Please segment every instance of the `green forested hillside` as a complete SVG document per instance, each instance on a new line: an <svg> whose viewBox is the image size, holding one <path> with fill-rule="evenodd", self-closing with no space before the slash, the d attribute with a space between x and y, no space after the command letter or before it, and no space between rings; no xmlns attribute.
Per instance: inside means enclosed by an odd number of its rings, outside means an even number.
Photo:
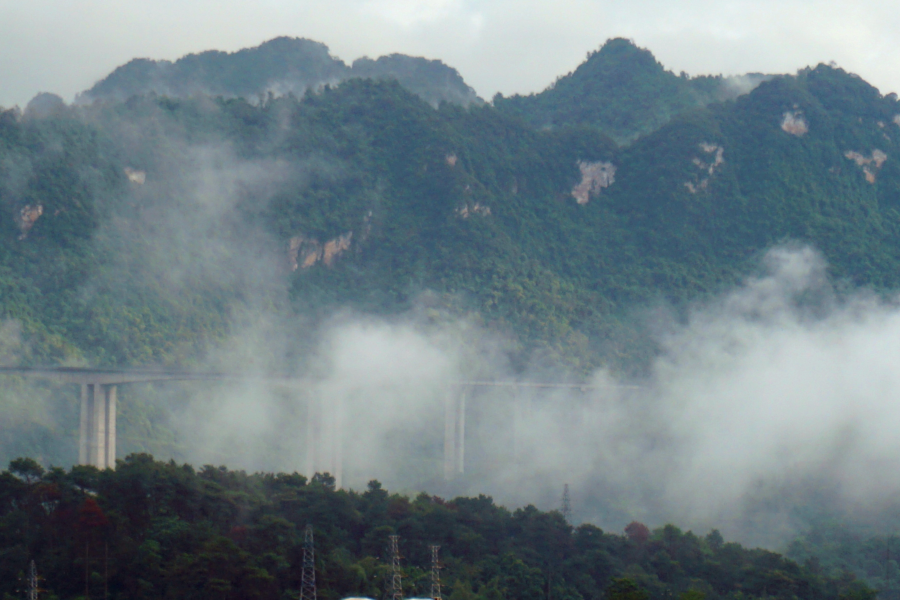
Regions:
<svg viewBox="0 0 900 600"><path fill-rule="evenodd" d="M308 90L314 90L352 78L393 79L434 106L444 101L465 105L481 101L456 70L437 60L394 54L373 60L365 57L358 59L350 66L330 54L328 47L321 43L305 39L279 37L255 47L231 53L212 50L185 56L173 62L139 58L119 67L80 96L80 101L123 101L133 96L152 94L176 98L196 95L238 97L254 101L269 94L282 95L291 93L301 96Z"/></svg>
<svg viewBox="0 0 900 600"><path fill-rule="evenodd" d="M538 128L571 125L587 125L601 130L618 141L627 143L644 134L650 133L686 110L737 97L769 77L759 74L749 74L741 77L703 76L692 78L666 71L648 50L636 47L631 41L619 38L607 41L599 50L588 54L587 59L575 71L559 78L543 92L526 96L494 97L494 104L499 110L517 115Z"/></svg>
<svg viewBox="0 0 900 600"><path fill-rule="evenodd" d="M376 480L363 492L336 490L328 474L307 479L297 474L248 474L205 465L199 472L188 465L158 462L146 455L131 455L115 471L81 467L45 470L28 459L16 460L0 476L0 588L7 599L21 596L30 560L36 563L44 598L100 597L117 598L295 598L300 590L304 527L311 524L315 534L318 596L326 600L354 596L384 597L390 582L389 535L398 535L405 596L426 597L430 592L430 545L439 545L444 595L452 600L515 598L519 600L561 599L660 600L676 597L686 600L707 598L872 599L875 592L849 575L829 576L771 553L725 542L716 530L702 537L670 525L652 532L639 522L630 524L623 535L607 533L592 525L570 526L559 512L542 512L530 506L512 511L495 505L489 497L443 499L422 493L412 499L385 491Z"/></svg>
<svg viewBox="0 0 900 600"><path fill-rule="evenodd" d="M628 146L618 147L598 129L575 125L539 130L495 107L430 106L394 83L353 80L302 99L276 97L257 107L238 99L136 97L126 103L70 108L44 116L4 112L1 128L3 315L24 322L32 363L77 356L113 364L162 363L188 359L228 327L230 310L259 301L314 318L347 306L378 315L403 312L428 293L436 309L476 316L515 339L522 361L539 349L554 363L587 370L617 355L634 358L644 352L623 323L633 307L662 300L680 304L727 287L755 268L765 249L782 242L809 243L823 251L833 275L852 284L887 290L897 288L900 173L897 166L898 102L839 69L823 66L774 79L736 100L690 110ZM578 164L609 165L612 177L578 203L572 191L582 178ZM129 181L128 171L141 173L142 182Z"/></svg>
<svg viewBox="0 0 900 600"><path fill-rule="evenodd" d="M789 546L786 553L791 559L814 567L818 572L829 575L851 573L879 590L879 598L892 599L900 597L900 569L897 561L900 544L894 525L882 522L878 528L859 528L833 522L816 526L805 532Z"/></svg>
<svg viewBox="0 0 900 600"><path fill-rule="evenodd" d="M662 305L675 314L756 272L766 251L781 244L807 244L821 251L838 290L866 288L885 295L900 289L900 104L843 69L822 65L790 75L750 79L755 89L739 96L724 78L685 78L666 72L648 52L614 39L542 95L495 99L493 104L437 103L466 97L459 76L430 63L395 56L353 64L364 75L303 94L245 98L284 65L240 66L235 55L196 55L178 67L132 63L97 86L112 86L102 102L70 106L44 95L25 108L0 111L0 359L6 364L186 365L225 364L278 372L309 368L307 351L322 324L346 314L413 319L427 325L462 321L496 337L506 375L580 379L599 366L637 372L654 357L656 338L645 334L641 311ZM335 524L321 525L326 567L374 594L382 576L362 524L369 496L328 490L290 477L247 476L207 468L200 473L136 457L117 474L54 470L27 484L28 475L6 475L6 535L34 536L10 546L7 583L33 552L42 553L41 569L66 575L80 551L46 532L70 525L92 490L115 535L116 555L158 566L157 580L121 575L115 594L137 594L145 585L181 588L191 554L211 563L225 545L237 580L295 590L298 527L312 512L289 518L267 503L281 494L324 494L356 520L348 533ZM517 518L553 522L578 568L511 546L488 546L487 532L442 539L457 600L520 584L567 595L597 596L619 575L635 580L655 598L697 589L713 595L837 596L845 591L844 566L890 589L890 561L875 569L872 548L851 548L831 563L801 544L791 555L810 563L802 569L775 558L664 529L645 545L583 527L571 533L554 515L508 514L483 500L459 500L455 506L479 506L510 528ZM76 407L51 386L32 388L9 378L1 388L0 455L32 454L46 464L71 461ZM110 503L134 471L137 480L182 478L191 494L217 494L204 515L177 516L205 524L188 530L164 501L136 517ZM139 432L144 449L175 445L154 405L138 402L122 391L122 425ZM150 92L129 86L161 68L170 86L190 81L206 67L213 73L202 88ZM326 49L309 42L296 70L315 79L335 66ZM257 340L228 362L217 353L221 341L251 331ZM282 555L256 553L253 534L271 526ZM54 488L71 511L58 518L33 499ZM405 511L443 511L440 501L391 499ZM471 552L472 563L453 563L451 557ZM34 509L35 529L21 515ZM455 96L428 95L446 86Z"/></svg>

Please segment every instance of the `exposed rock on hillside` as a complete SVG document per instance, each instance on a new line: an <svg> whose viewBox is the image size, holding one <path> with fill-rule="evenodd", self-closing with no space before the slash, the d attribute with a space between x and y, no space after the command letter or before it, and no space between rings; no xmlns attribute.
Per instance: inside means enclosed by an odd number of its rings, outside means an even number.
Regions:
<svg viewBox="0 0 900 600"><path fill-rule="evenodd" d="M724 163L724 148L719 145L704 142L698 145L702 151L710 157L705 160L695 156L691 162L700 170L701 174L696 182L685 182L685 185L691 193L695 194L699 191L707 188L709 180L720 166Z"/></svg>
<svg viewBox="0 0 900 600"><path fill-rule="evenodd" d="M847 150L844 155L848 159L853 160L857 166L861 168L868 183L875 183L876 179L876 173L887 159L887 154L880 150L876 149L868 157L856 151Z"/></svg>
<svg viewBox="0 0 900 600"><path fill-rule="evenodd" d="M18 239L22 240L26 238L28 233L35 223L42 215L44 211L43 205L39 204L34 205L27 205L21 208L18 214L17 221L17 225L21 233Z"/></svg>
<svg viewBox="0 0 900 600"><path fill-rule="evenodd" d="M474 202L471 206L467 204L457 209L456 212L461 218L466 219L471 215L487 216L491 215L491 210L489 207L481 205L480 203Z"/></svg>
<svg viewBox="0 0 900 600"><path fill-rule="evenodd" d="M288 249L288 259L291 270L306 269L321 261L327 266L331 266L335 259L350 248L353 235L352 230L329 240L322 244L317 239L299 235L290 239Z"/></svg>
<svg viewBox="0 0 900 600"><path fill-rule="evenodd" d="M125 167L124 172L129 181L136 184L141 185L145 184L146 178L146 172L144 171L134 169L129 167Z"/></svg>
<svg viewBox="0 0 900 600"><path fill-rule="evenodd" d="M802 136L809 131L808 124L801 111L788 111L783 114L783 119L781 125L782 130L792 135L798 136Z"/></svg>
<svg viewBox="0 0 900 600"><path fill-rule="evenodd" d="M602 189L606 188L613 184L615 180L616 166L609 162L593 162L579 161L578 164L582 179L572 190L571 194L576 200L577 204L587 204L590 198L598 196Z"/></svg>

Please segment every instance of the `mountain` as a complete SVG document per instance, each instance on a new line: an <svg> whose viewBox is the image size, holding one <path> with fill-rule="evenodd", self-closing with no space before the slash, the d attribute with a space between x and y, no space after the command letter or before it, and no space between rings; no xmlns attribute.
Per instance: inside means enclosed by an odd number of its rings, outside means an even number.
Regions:
<svg viewBox="0 0 900 600"><path fill-rule="evenodd" d="M352 78L396 79L405 87L435 106L443 101L467 104L481 101L456 70L439 61L396 54L376 59L360 58L350 68L341 60L332 56L325 44L305 39L279 37L252 48L243 49L233 53L210 51L185 56L175 61L135 59L115 70L79 96L79 101L110 100L122 101L134 96L152 93L175 98L185 98L196 94L254 99L270 93L277 95L290 93L301 96L308 90L314 90Z"/></svg>
<svg viewBox="0 0 900 600"><path fill-rule="evenodd" d="M900 258L894 235L899 225L898 101L842 70L822 65L765 81L748 94L703 106L691 81L666 74L647 52L615 39L552 90L558 97L590 73L635 73L636 64L665 84L644 88L641 97L652 105L662 96L683 108L662 126L622 148L611 141L600 121L585 123L573 118L549 129L535 126L504 105L433 108L396 83L353 79L303 98L271 98L257 107L244 100L135 96L123 103L4 114L0 134L3 141L4 279L4 314L52 329L76 347L92 339L90 355L111 362L167 361L172 345L161 332L142 330L138 352L112 340L124 334L120 304L135 293L133 310L157 313L158 324L188 318L179 335L191 340L197 331L225 327L223 319L201 307L241 296L232 282L221 288L219 274L203 276L223 296L212 302L203 288L179 290L198 297L197 315L181 315L179 296L120 289L106 319L95 318L108 299L87 307L79 287L131 250L117 247L119 230L102 237L114 216L119 224L148 218L169 219L165 211L203 215L196 177L243 177L242 171L221 172L209 154L224 153L237 169L257 169L272 181L230 181L227 226L263 232L274 246L285 245L290 272L272 277L290 287L291 303L312 315L344 305L377 312L406 310L424 290L436 292L462 312L474 311L526 343L524 357L537 341L587 368L601 359L625 307L662 297L680 304L738 281L765 249L783 240L810 243L824 252L834 274L855 284L897 289ZM170 66L187 72L188 63L260 55L286 46L320 57L318 67L303 67L311 79L336 70L323 45L282 39L236 55L200 55ZM415 61L396 56L356 63L353 69L372 74L403 71L416 80ZM606 76L595 81L597 90L620 89L625 98L638 94L632 77L614 88ZM254 81L231 89L253 89L270 76L257 68ZM127 236L155 247L151 232L138 231ZM321 261L326 243L338 249ZM447 82L434 77L430 90Z"/></svg>
<svg viewBox="0 0 900 600"><path fill-rule="evenodd" d="M626 376L648 372L666 341L653 320L662 311L676 322L760 272L772 248L810 247L821 253L830 296L798 298L808 305L895 296L900 286L900 103L851 73L823 64L794 73L750 80L749 91L724 78L686 78L667 73L647 51L614 39L551 89L527 98L496 98L493 104L442 102L462 81L419 60L396 56L340 67L321 44L286 42L298 52L295 81L317 81L331 73L364 73L304 94L256 95L282 68L235 70L229 93L207 93L211 81L225 82L225 67L207 78L164 76L181 92L110 95L104 101L66 106L57 96L41 95L24 109L0 112L0 362L15 364L169 365L296 374L317 380L334 367L319 351L347 342L330 336L335 323L355 323L361 331L427 332L435 346L461 348L458 368L470 378L584 379L602 367ZM8 378L0 389L0 460L31 454L46 464L70 464L75 454L78 405L71 390ZM193 395L189 387L159 386L120 390L120 456L140 451L185 458L200 437L198 421L178 421ZM386 394L398 395L366 361L397 368L411 381L435 347L401 350L379 338L369 347L351 336L347 371L336 370L342 386L369 398L344 380L371 376ZM397 469L398 484L413 489L440 470L441 434L435 428L422 435L391 433L388 464ZM298 415L284 417L288 443L272 439L248 459L297 461ZM621 515L643 504L603 486L603 473L597 475L598 506ZM209 454L245 459L245 446L229 438ZM873 548L853 549L855 572L872 572ZM510 486L519 490L561 479L550 469ZM505 449L516 445L489 422L480 435ZM257 412L221 411L252 430ZM496 464L484 461L473 479L482 483L497 475ZM842 564L829 549L821 561L834 575ZM817 559L810 542L796 549L797 559ZM202 94L183 86L205 80ZM234 59L215 53L196 62ZM872 582L890 578L887 564ZM410 403L428 396L417 387ZM472 410L490 413L473 397ZM254 89L249 100L232 92Z"/></svg>
<svg viewBox="0 0 900 600"><path fill-rule="evenodd" d="M738 77L706 76L691 78L683 73L679 76L665 69L648 50L637 47L629 39L610 39L597 51L590 53L585 61L573 72L559 78L543 92L526 96L494 97L494 104L499 110L518 115L537 128L573 125L586 125L599 129L619 142L628 142L640 135L651 132L686 110L733 98L748 91L770 77L762 74L750 74Z"/></svg>
<svg viewBox="0 0 900 600"><path fill-rule="evenodd" d="M477 314L522 342L522 359L539 347L582 370L604 361L628 307L661 299L682 304L740 281L770 246L788 240L819 247L837 278L883 290L900 288L898 135L898 101L842 70L822 65L793 76L778 76L733 101L695 107L627 147L617 147L602 131L585 125L537 129L501 108L445 106L436 110L395 83L352 80L301 99L284 97L255 106L239 99L136 97L125 103L70 109L63 115L41 118L5 113L0 130L4 151L3 226L4 314L46 328L103 362L164 362L225 327L227 320L211 307L246 298L243 261L237 270L216 262L242 246L203 229L209 217L241 241L259 236L267 252L286 257L289 272L272 271L269 281L288 286L292 305L307 315L325 314L343 305L385 314L408 310L426 290L437 294L441 305ZM194 288L179 279L174 296L155 276L145 281L138 270L121 279L116 259L157 254L162 245L207 256L202 240L224 249L199 266ZM183 239L169 240L165 229L137 225L172 220L175 216ZM227 198L227 210L211 213L203 198L211 192ZM160 329L136 327L147 310ZM175 327L185 342L174 343L167 328ZM88 302L82 288L88 280L95 298ZM176 259L166 255L157 264L169 266ZM622 343L636 352L630 333Z"/></svg>
<svg viewBox="0 0 900 600"><path fill-rule="evenodd" d="M381 79L396 79L402 86L420 97L431 105L436 106L443 102L449 102L463 106L483 102L466 83L457 71L437 60L429 60L419 57L412 57L400 54L391 54L374 60L364 57L354 61L350 70L350 77Z"/></svg>
<svg viewBox="0 0 900 600"><path fill-rule="evenodd" d="M582 379L599 367L639 374L655 359L659 341L642 315L662 306L677 316L760 271L762 258L774 247L806 244L821 252L836 288L888 295L900 290L900 103L851 73L823 65L771 78L734 99L691 105L627 145L617 145L596 122L538 126L502 105L430 104L394 80L350 79L307 95L262 98L140 96L70 107L46 95L24 110L0 113L0 359L7 364L193 365L312 372L321 366L308 358L328 325L352 315L413 323L430 331L456 325L492 341L483 349L497 360L471 359L470 374L497 375L486 366L501 363L504 376ZM71 408L59 407L53 386L34 390L19 382L0 391L8 407L0 432L0 457L33 454L62 465L72 453ZM155 424L158 406L123 394L122 439L138 439L133 450L156 449L168 435Z"/></svg>

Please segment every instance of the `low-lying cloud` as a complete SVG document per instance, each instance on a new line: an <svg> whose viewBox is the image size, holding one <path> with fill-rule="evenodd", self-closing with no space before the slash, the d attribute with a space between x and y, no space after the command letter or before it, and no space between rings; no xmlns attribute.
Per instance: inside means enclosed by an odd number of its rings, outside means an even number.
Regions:
<svg viewBox="0 0 900 600"><path fill-rule="evenodd" d="M570 484L575 519L618 530L634 518L655 527L669 521L702 531L717 526L729 537L773 546L817 514L844 514L871 520L886 512L900 488L900 438L896 434L900 416L900 308L895 300L866 291L844 292L830 280L824 259L812 248L788 245L768 252L759 273L731 291L672 318L657 339L661 349L643 380L625 379L610 371L595 372L582 387L472 386L465 382L514 383L547 381L547 373L514 373L506 361L506 339L480 325L427 307L392 317L361 315L336 304L323 322L290 308L288 280L287 245L246 214L248 198L260 212L281 189L301 189L309 172L340 172L323 157L317 163L245 158L223 141L187 142L152 113L145 123L122 124L116 138L135 169L146 173L143 183L130 182L123 198L110 199L94 241L109 259L82 288L78 301L114 303L109 326L144 336L141 303L156 302L167 316L166 331L208 331L199 348L195 339L167 340L166 355L171 362L189 356L198 368L253 375L240 382L132 386L121 391L120 454L147 449L159 457L246 469L310 472L343 466L343 485L359 489L376 477L392 489L453 495L487 493L510 507L534 502L543 508L558 508L563 485ZM445 403L460 393L466 393L465 473L444 481ZM20 349L18 324L0 324L0 357L10 363ZM167 139L166 151L141 159L141 138L149 130ZM64 415L77 415L77 398L67 397ZM310 421L320 412L322 426L312 439ZM141 348L124 335L123 349Z"/></svg>
<svg viewBox="0 0 900 600"><path fill-rule="evenodd" d="M775 546L813 517L826 513L872 519L889 508L900 487L900 480L889 475L900 467L899 403L900 311L894 301L866 292L836 293L821 255L808 247L783 247L768 252L762 273L715 300L698 305L661 335L662 350L645 381L622 381L606 371L595 373L583 389L486 387L460 388L459 381L512 381L493 334L466 323L426 324L414 315L391 320L345 315L321 330L318 344L298 367L306 384L286 395L236 389L206 406L203 418L185 420L199 444L190 452L203 460L227 459L247 468L307 469L307 404L312 398L342 415L344 484L358 489L374 477L400 489L445 493L486 493L511 506L533 503L557 509L563 483L571 485L576 518L617 530L634 518L653 526L670 522L704 531L717 526L729 537ZM466 473L450 483L442 480L444 401L467 389ZM276 446L281 438L293 440L275 462L253 448ZM220 444L238 436L243 444ZM326 424L326 439L335 425Z"/></svg>

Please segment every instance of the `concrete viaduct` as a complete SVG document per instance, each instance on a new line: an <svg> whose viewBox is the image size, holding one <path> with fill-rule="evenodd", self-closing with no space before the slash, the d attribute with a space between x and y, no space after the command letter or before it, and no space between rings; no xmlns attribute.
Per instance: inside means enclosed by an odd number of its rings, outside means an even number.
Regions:
<svg viewBox="0 0 900 600"><path fill-rule="evenodd" d="M309 380L286 376L193 371L172 369L116 369L61 367L0 367L0 375L43 379L80 386L81 393L78 464L95 466L100 469L116 467L116 422L117 388L121 384L172 381L247 382L256 381L270 386L291 389L308 389ZM443 473L447 480L464 473L465 456L466 400L472 389L479 388L511 388L515 397L514 431L521 431L521 425L531 414L530 396L519 392L525 389L567 389L585 391L596 387L584 384L548 383L516 381L455 381L450 383L444 403ZM340 488L343 474L343 407L326 406L322 400L310 397L307 416L307 473L331 472ZM520 442L518 434L515 440L517 447Z"/></svg>

